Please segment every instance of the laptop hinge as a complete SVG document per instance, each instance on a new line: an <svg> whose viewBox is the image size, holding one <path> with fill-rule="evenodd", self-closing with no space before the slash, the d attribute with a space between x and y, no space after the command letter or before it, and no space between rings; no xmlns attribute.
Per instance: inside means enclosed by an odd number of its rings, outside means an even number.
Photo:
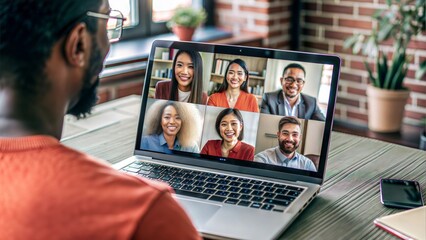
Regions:
<svg viewBox="0 0 426 240"><path fill-rule="evenodd" d="M138 155L136 156L137 160L152 160L153 158L148 156L144 156Z"/></svg>

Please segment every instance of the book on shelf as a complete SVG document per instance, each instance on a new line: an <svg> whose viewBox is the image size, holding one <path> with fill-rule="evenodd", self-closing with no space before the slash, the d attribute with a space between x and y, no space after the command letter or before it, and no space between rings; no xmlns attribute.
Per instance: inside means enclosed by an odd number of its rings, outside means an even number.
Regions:
<svg viewBox="0 0 426 240"><path fill-rule="evenodd" d="M177 53L177 50L172 48L170 48L169 53L169 60L173 60L175 57Z"/></svg>
<svg viewBox="0 0 426 240"><path fill-rule="evenodd" d="M220 75L221 71L222 63L222 59L216 59L215 64L215 68L213 69L215 69L214 73Z"/></svg>
<svg viewBox="0 0 426 240"><path fill-rule="evenodd" d="M219 75L225 75L225 72L230 62L230 60L222 59L219 58L214 61L213 71L214 69L213 73Z"/></svg>
<svg viewBox="0 0 426 240"><path fill-rule="evenodd" d="M256 76L260 76L260 73L256 71L249 71L249 75Z"/></svg>
<svg viewBox="0 0 426 240"><path fill-rule="evenodd" d="M226 59L222 60L222 63L220 75L224 75L226 74L226 70L230 62L229 60L224 60Z"/></svg>
<svg viewBox="0 0 426 240"><path fill-rule="evenodd" d="M157 69L154 71L154 75L153 75L154 77L163 78L169 78L169 80L172 76L172 68L166 68L164 69Z"/></svg>
<svg viewBox="0 0 426 240"><path fill-rule="evenodd" d="M263 95L264 91L264 87L259 85L255 85L257 86L249 86L248 89L249 93L256 95Z"/></svg>

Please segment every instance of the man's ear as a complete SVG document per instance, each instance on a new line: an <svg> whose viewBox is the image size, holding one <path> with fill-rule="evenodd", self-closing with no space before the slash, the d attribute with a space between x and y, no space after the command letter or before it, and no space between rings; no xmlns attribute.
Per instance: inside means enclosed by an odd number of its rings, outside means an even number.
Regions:
<svg viewBox="0 0 426 240"><path fill-rule="evenodd" d="M87 32L87 28L85 23L80 23L75 26L67 36L65 40L64 49L64 56L66 60L69 64L73 66L80 67L84 66L86 59L85 54L88 54L88 49L89 49L87 45L88 43L87 39L89 36Z"/></svg>

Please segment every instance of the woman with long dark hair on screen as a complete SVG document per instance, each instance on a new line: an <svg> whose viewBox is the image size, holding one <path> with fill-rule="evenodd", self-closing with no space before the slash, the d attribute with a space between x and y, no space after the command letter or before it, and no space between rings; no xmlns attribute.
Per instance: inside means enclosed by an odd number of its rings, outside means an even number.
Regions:
<svg viewBox="0 0 426 240"><path fill-rule="evenodd" d="M231 108L227 108L220 112L216 118L215 127L216 131L221 139L219 140L209 140L203 147L200 153L212 156L226 157L231 158L249 161L253 161L254 155L254 147L246 143L242 142L244 135L244 123L243 118L239 110Z"/></svg>
<svg viewBox="0 0 426 240"><path fill-rule="evenodd" d="M146 122L141 144L141 148L148 150L167 153L171 153L175 150L190 152L199 152L197 140L200 136L201 126L200 114L195 105L185 103L159 100L152 104L147 114Z"/></svg>
<svg viewBox="0 0 426 240"><path fill-rule="evenodd" d="M226 70L224 79L217 92L211 95L208 100L207 105L230 108L235 108L244 111L259 112L259 108L257 99L254 95L248 92L248 85L249 75L246 63L240 59L235 59L229 63Z"/></svg>
<svg viewBox="0 0 426 240"><path fill-rule="evenodd" d="M163 99L199 104L206 104L207 100L207 94L203 90L203 64L201 56L198 52L187 50L179 50L173 60L171 81L169 80L161 81L157 82L155 89L155 99Z"/></svg>

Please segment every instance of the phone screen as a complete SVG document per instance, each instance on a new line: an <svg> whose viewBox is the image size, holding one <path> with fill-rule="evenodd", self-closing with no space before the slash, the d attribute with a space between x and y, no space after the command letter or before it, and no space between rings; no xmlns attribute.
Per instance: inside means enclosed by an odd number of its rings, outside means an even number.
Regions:
<svg viewBox="0 0 426 240"><path fill-rule="evenodd" d="M419 184L415 181L411 181L394 179L381 179L381 201L385 206L401 208L413 208L423 206L423 202Z"/></svg>

